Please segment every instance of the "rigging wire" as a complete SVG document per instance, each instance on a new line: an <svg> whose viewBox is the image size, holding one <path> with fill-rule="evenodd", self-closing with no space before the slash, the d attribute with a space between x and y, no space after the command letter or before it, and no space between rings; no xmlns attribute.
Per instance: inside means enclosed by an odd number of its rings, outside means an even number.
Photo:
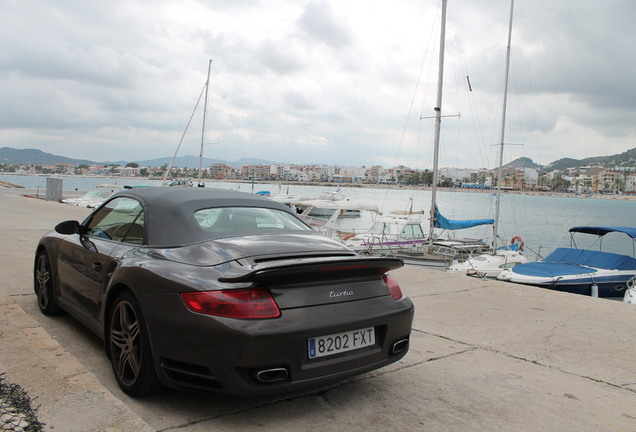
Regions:
<svg viewBox="0 0 636 432"><path fill-rule="evenodd" d="M188 121L186 126L173 157L170 162L169 166L168 166L166 171L163 175L161 180L164 181L166 177L170 174L173 164L176 159L178 153L192 121L194 117L197 110L198 106L202 99L205 91L207 87L207 82L203 87L200 94L196 104Z"/></svg>
<svg viewBox="0 0 636 432"><path fill-rule="evenodd" d="M413 91L399 141L394 160L394 166L399 165L400 157L405 141L415 102L418 96L423 74L428 60L429 66L427 70L431 68L430 64L434 58L430 55L431 45L434 39L435 30L435 26L431 26L431 28L420 66L419 71ZM421 120L417 123L419 125L415 147L416 156L415 161L415 169L418 169L418 163L420 159L420 153ZM441 5L439 5L434 22L439 21L439 16L441 12ZM384 204L390 191L386 190L384 195L383 204ZM425 87L423 93L426 94L428 87L428 81L426 81ZM429 153L432 147L428 145Z"/></svg>

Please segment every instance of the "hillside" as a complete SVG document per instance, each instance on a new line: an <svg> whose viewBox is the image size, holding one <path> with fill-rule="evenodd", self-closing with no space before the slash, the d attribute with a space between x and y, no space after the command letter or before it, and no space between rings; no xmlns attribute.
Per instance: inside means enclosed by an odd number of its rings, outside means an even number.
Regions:
<svg viewBox="0 0 636 432"><path fill-rule="evenodd" d="M43 152L41 150L33 149L17 149L6 147L2 147L0 150L0 163L15 165L52 165L60 163L85 164L95 163L87 160L74 159Z"/></svg>
<svg viewBox="0 0 636 432"><path fill-rule="evenodd" d="M149 167L160 166L170 163L171 157L158 158L147 160L117 161L95 161L80 159L75 159L43 152L36 149L17 149L6 147L0 148L0 163L12 165L53 165L64 163L78 165L82 164L93 165L125 165L130 162L134 162L143 167ZM242 158L236 161L227 161L215 159L203 158L203 165L207 167L215 163L224 163L230 166L238 168L246 164L271 164L276 163L267 160L255 158ZM183 168L197 168L199 165L199 156L185 155L175 158L174 167Z"/></svg>
<svg viewBox="0 0 636 432"><path fill-rule="evenodd" d="M563 158L548 164L547 168L551 170L563 170L569 168L574 168L584 166L605 166L609 167L620 166L636 166L636 147L625 152L616 155L591 157L579 160L568 158Z"/></svg>
<svg viewBox="0 0 636 432"><path fill-rule="evenodd" d="M76 165L82 164L119 165L125 165L130 162L134 162L143 167L155 167L170 163L171 158L167 157L145 160L119 161L92 161L55 155L35 149L16 149L3 146L0 150L0 163L12 165L53 165L61 163L68 163ZM571 158L563 158L544 166L535 163L529 158L525 157L519 158L505 165L504 168L532 168L543 171L562 170L584 166L604 166L608 167L621 166L629 166L636 167L636 147L618 155L591 157L579 160ZM234 161L227 161L215 159L204 158L203 165L207 167L214 163L224 163L237 169L246 164L261 164L266 165L280 163L257 158L244 158ZM199 164L199 156L186 155L175 158L174 166L180 168L197 168Z"/></svg>
<svg viewBox="0 0 636 432"><path fill-rule="evenodd" d="M529 158L525 157L521 157L503 166L503 168L512 168L516 169L529 168L533 168L538 170L544 167L535 163Z"/></svg>

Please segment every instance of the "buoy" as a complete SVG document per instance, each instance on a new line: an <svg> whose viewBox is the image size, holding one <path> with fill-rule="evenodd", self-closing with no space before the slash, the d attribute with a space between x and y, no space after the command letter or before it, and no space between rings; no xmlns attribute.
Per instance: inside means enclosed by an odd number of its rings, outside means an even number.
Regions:
<svg viewBox="0 0 636 432"><path fill-rule="evenodd" d="M523 250L525 244L523 240L520 236L513 236L511 240L511 245L517 244L519 245L518 250L521 251Z"/></svg>
<svg viewBox="0 0 636 432"><path fill-rule="evenodd" d="M598 297L598 285L595 283L594 282L591 286L591 296L594 297Z"/></svg>

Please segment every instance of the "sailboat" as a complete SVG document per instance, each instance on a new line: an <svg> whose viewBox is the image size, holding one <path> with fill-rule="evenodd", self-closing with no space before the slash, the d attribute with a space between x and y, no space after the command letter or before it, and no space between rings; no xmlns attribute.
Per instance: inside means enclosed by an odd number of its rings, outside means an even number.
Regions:
<svg viewBox="0 0 636 432"><path fill-rule="evenodd" d="M464 259L490 249L489 245L481 239L465 238L456 238L442 239L441 235L448 231L453 232L481 225L492 225L495 219L453 220L442 216L437 205L438 169L441 123L441 117L453 117L442 115L442 91L443 87L447 0L442 0L441 28L437 92L435 111L435 121L433 178L428 238L425 233L426 229L425 223L418 215L423 213L408 211L376 219L369 230L349 239L345 244L360 253L376 255L393 255L403 258L405 262L438 269L446 269L452 260ZM436 229L442 229L441 234L436 233Z"/></svg>
<svg viewBox="0 0 636 432"><path fill-rule="evenodd" d="M482 225L489 225L494 223L495 219L452 220L443 216L439 210L437 204L438 171L441 124L442 117L452 117L453 115L446 116L442 114L442 101L443 87L447 0L442 0L441 27L436 104L434 109L435 129L434 133L433 178L431 193L431 201L428 238L424 241L408 242L409 250L401 250L396 255L410 262L429 267L440 268L440 262L443 267L447 267L451 260L464 259L483 252L489 249L489 245L480 239L464 238L441 239L441 234L436 234L436 230L441 228L442 232L460 230Z"/></svg>
<svg viewBox="0 0 636 432"><path fill-rule="evenodd" d="M523 240L518 236L513 237L511 244L496 248L499 238L498 233L499 223L503 156L505 127L508 91L510 58L514 4L514 0L511 1L505 73L504 88L503 110L500 133L499 152L499 161L497 179L497 186L495 216L493 227L493 248L491 252L471 257L464 261L452 264L447 271L453 273L495 278L504 270L528 262L527 258L520 253L523 248Z"/></svg>
<svg viewBox="0 0 636 432"><path fill-rule="evenodd" d="M198 176L197 187L205 187L205 183L202 176L203 170L203 153L205 141L206 124L207 116L208 94L212 61L210 58L208 66L207 78L198 100L187 124L175 153L162 177L162 186L180 186L193 187L193 182L189 179L166 180L170 174L175 160L196 111L203 96L204 96L203 118L200 148Z"/></svg>

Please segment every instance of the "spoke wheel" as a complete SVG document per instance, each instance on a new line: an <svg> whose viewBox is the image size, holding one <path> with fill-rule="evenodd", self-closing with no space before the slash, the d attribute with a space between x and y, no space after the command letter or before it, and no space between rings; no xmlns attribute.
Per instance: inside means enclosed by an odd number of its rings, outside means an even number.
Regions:
<svg viewBox="0 0 636 432"><path fill-rule="evenodd" d="M41 312L47 315L52 315L58 313L59 309L55 301L54 284L54 279L48 255L45 251L42 251L37 254L34 272L34 289Z"/></svg>
<svg viewBox="0 0 636 432"><path fill-rule="evenodd" d="M145 325L138 303L132 294L127 291L118 296L115 302L110 316L108 338L109 351L112 367L116 378L120 386L126 393L137 396L155 392L159 386L155 370Z"/></svg>

